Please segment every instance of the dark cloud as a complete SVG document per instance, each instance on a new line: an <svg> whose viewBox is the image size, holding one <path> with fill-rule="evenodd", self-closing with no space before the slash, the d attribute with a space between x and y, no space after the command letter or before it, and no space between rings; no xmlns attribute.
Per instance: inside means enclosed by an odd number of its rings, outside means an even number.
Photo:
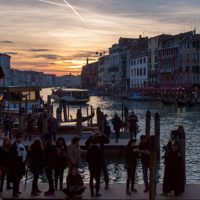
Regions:
<svg viewBox="0 0 200 200"><path fill-rule="evenodd" d="M11 41L3 41L0 43L14 43Z"/></svg>
<svg viewBox="0 0 200 200"><path fill-rule="evenodd" d="M19 53L15 52L3 52L6 54L10 54L15 55Z"/></svg>
<svg viewBox="0 0 200 200"><path fill-rule="evenodd" d="M27 51L35 52L48 51L50 50L48 49L31 49Z"/></svg>
<svg viewBox="0 0 200 200"><path fill-rule="evenodd" d="M33 57L37 58L41 58L52 59L56 59L60 57L59 55L54 55L49 54L45 55L37 55Z"/></svg>
<svg viewBox="0 0 200 200"><path fill-rule="evenodd" d="M54 65L56 63L51 63L49 64Z"/></svg>

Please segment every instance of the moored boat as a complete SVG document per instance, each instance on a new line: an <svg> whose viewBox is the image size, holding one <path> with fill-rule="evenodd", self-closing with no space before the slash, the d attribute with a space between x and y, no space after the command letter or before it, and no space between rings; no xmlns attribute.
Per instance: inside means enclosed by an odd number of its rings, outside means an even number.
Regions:
<svg viewBox="0 0 200 200"><path fill-rule="evenodd" d="M55 100L54 101L58 102L62 100L63 100L68 104L86 104L89 100L90 102L90 97L88 91L89 90L83 89L77 89L72 88L68 89L64 89L52 90L51 98Z"/></svg>
<svg viewBox="0 0 200 200"><path fill-rule="evenodd" d="M188 99L177 99L177 104L180 106L187 106L188 104Z"/></svg>
<svg viewBox="0 0 200 200"><path fill-rule="evenodd" d="M170 105L175 103L176 102L171 99L167 98L162 98L162 102L166 105Z"/></svg>
<svg viewBox="0 0 200 200"><path fill-rule="evenodd" d="M195 99L189 99L188 102L188 106L193 106L197 105L197 100Z"/></svg>

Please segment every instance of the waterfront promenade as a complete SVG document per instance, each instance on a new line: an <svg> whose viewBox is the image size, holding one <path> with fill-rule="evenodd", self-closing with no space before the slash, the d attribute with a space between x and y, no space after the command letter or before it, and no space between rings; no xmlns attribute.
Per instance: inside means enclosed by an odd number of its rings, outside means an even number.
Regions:
<svg viewBox="0 0 200 200"><path fill-rule="evenodd" d="M88 184L86 184L87 189L86 190L82 195L82 199L102 199L107 200L105 199L114 200L129 200L127 199L148 200L149 198L149 192L145 193L143 192L144 188L144 184L139 184L135 185L135 188L139 191L136 193L132 193L131 196L127 195L126 192L126 185L127 184L124 183L120 184L110 184L110 188L107 190L104 189L104 184L101 184L101 188L100 190L102 194L102 196L97 198L95 197L90 198L90 190L88 186ZM48 196L46 197L43 193L38 196L33 196L29 195L31 194L32 183L28 183L25 189L25 184L20 184L20 189L22 193L19 198L14 198L12 195L12 190L7 190L5 186L4 192L0 194L3 200L14 199L22 200L33 199L39 200L48 199L57 199L64 200L65 198L65 194L61 191L60 190L56 191L54 195ZM176 196L175 197L173 192L167 196L162 196L158 195L162 192L162 184L158 184L157 186L157 190L156 199L159 200L175 200L173 199L180 200L199 200L200 198L200 185L198 184L187 184L184 193L177 197ZM45 192L46 191L48 190L48 183L39 183L39 189Z"/></svg>

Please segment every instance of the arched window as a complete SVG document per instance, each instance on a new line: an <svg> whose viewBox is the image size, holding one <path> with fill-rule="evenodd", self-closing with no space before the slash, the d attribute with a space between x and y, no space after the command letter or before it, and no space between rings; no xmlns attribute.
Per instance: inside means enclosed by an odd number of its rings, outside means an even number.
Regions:
<svg viewBox="0 0 200 200"><path fill-rule="evenodd" d="M178 70L178 60L176 60L176 66L175 66Z"/></svg>
<svg viewBox="0 0 200 200"><path fill-rule="evenodd" d="M196 59L196 53L194 51L193 58L195 61Z"/></svg>
<svg viewBox="0 0 200 200"><path fill-rule="evenodd" d="M197 61L199 61L199 52L197 52Z"/></svg>
<svg viewBox="0 0 200 200"><path fill-rule="evenodd" d="M162 65L162 69L165 69L165 61L163 61Z"/></svg>
<svg viewBox="0 0 200 200"><path fill-rule="evenodd" d="M170 68L169 67L169 61L167 61L166 65L166 69Z"/></svg>

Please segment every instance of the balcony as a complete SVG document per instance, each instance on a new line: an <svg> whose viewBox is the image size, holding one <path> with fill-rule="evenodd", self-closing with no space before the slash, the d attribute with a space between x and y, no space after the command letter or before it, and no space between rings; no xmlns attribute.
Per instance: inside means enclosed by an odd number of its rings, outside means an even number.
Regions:
<svg viewBox="0 0 200 200"><path fill-rule="evenodd" d="M158 81L149 81L149 86L154 85L158 85Z"/></svg>
<svg viewBox="0 0 200 200"><path fill-rule="evenodd" d="M154 54L158 55L156 54L158 54L158 50L154 50Z"/></svg>
<svg viewBox="0 0 200 200"><path fill-rule="evenodd" d="M172 43L174 44L170 44L159 46L158 45L158 50L168 49L173 48L179 47L178 44Z"/></svg>
<svg viewBox="0 0 200 200"><path fill-rule="evenodd" d="M173 73L173 69L169 68L167 69L160 69L160 71L159 69L160 73Z"/></svg>
<svg viewBox="0 0 200 200"><path fill-rule="evenodd" d="M121 59L126 59L127 58L126 54L121 54Z"/></svg>
<svg viewBox="0 0 200 200"><path fill-rule="evenodd" d="M157 75L158 72L156 68L155 70L149 70L148 72L148 76L153 76Z"/></svg>
<svg viewBox="0 0 200 200"><path fill-rule="evenodd" d="M122 79L126 79L126 74L124 73L122 73L121 76Z"/></svg>

